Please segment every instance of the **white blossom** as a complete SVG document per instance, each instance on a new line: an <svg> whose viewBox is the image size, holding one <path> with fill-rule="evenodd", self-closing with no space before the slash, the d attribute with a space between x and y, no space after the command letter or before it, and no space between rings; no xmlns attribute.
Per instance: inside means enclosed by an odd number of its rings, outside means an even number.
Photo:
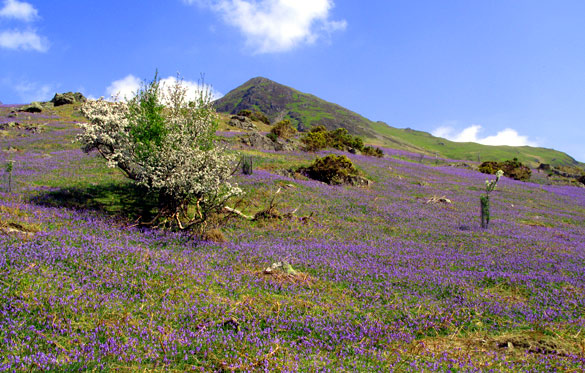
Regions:
<svg viewBox="0 0 585 373"><path fill-rule="evenodd" d="M163 93L156 80L141 90L138 95L127 103L118 101L110 102L101 99L87 102L82 109L82 113L89 119L89 123L81 123L83 131L77 138L82 144L85 151L97 150L106 160L108 167L117 167L124 171L126 175L137 183L159 193L162 199L160 208L169 210L165 213L176 218L179 211L186 211L190 204L196 204L199 215L207 209L216 210L224 205L228 198L243 193L238 186L229 182L233 169L235 154L230 153L219 147L214 141L216 125L218 118L211 105L211 94L203 91L195 102L188 102L185 88L179 79ZM157 129L155 124L149 122L149 112L141 106L141 100L146 100L149 94L153 94L162 109L155 111L162 116L162 128ZM146 128L146 141L140 136L142 128ZM152 141L147 137L154 133Z"/></svg>

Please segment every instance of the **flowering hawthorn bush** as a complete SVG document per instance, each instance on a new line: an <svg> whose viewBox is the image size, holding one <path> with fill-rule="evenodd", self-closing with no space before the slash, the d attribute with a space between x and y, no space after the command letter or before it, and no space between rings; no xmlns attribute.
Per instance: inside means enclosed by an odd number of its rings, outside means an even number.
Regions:
<svg viewBox="0 0 585 373"><path fill-rule="evenodd" d="M241 194L241 190L237 185L229 183L235 156L219 149L214 139L217 126L217 116L211 105L211 95L209 90L203 90L195 101L187 100L187 89L179 80L170 87L162 87L156 75L154 80L146 85L128 102L108 102L102 99L89 101L82 107L82 113L91 123L80 124L84 131L76 139L82 143L84 152L96 150L106 159L109 167L119 167L127 177L158 195L159 210L154 222L160 225L173 226L183 229L195 226L203 229L210 214L220 211L230 197Z"/></svg>

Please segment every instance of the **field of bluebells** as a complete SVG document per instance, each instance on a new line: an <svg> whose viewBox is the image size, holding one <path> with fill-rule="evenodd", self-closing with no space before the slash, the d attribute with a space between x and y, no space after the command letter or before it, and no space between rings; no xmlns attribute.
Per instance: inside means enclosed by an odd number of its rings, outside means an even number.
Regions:
<svg viewBox="0 0 585 373"><path fill-rule="evenodd" d="M492 195L492 220L489 230L479 228L479 200L487 176L465 168L448 166L455 161L421 158L417 155L385 149L385 159L346 154L374 183L368 188L337 186L279 176L278 170L310 163L316 154L247 151L255 159L253 175L235 177L247 194L238 206L247 215L266 207L280 187L276 207L283 213L299 208L293 218L250 222L244 219L231 219L223 229L228 243L197 242L186 235L136 227L127 215L136 205L122 176L94 154L85 155L73 141L79 118L68 108L49 115L21 113L9 119L10 105L0 108L0 123L14 121L45 125L41 133L15 127L0 131L0 165L13 160L12 192L7 192L7 174L2 166L0 204L0 360L0 371L58 370L187 371L525 371L584 371L585 363L585 188L517 182L503 177ZM265 274L264 268L286 259L298 273L294 276ZM427 203L431 198L444 196L453 203Z"/></svg>

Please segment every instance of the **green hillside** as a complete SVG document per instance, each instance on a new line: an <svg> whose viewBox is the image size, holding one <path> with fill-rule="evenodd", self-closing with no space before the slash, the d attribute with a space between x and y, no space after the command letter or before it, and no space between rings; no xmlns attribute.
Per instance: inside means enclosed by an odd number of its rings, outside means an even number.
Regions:
<svg viewBox="0 0 585 373"><path fill-rule="evenodd" d="M452 159L475 161L495 160L500 161L516 158L534 167L541 163L548 163L555 166L584 166L565 153L551 149L537 147L491 146L474 143L457 143L420 131L392 127L383 122L374 122L352 111L338 105L262 77L256 77L236 88L215 102L216 109L223 113L235 114L244 109L261 111L269 117L272 123L288 118L301 132L315 125L323 125L330 130L341 127L345 128L352 134L362 136L366 143L429 154Z"/></svg>
<svg viewBox="0 0 585 373"><path fill-rule="evenodd" d="M393 142L395 140L403 145L407 144L411 149L452 159L476 161L498 160L499 161L516 158L523 162L535 167L542 163L548 163L557 166L584 166L567 154L553 149L525 146L492 146L469 142L455 142L442 138L436 137L426 132L409 129L401 129L392 127L383 122L375 122L372 127L382 138L381 144L384 144L384 140Z"/></svg>
<svg viewBox="0 0 585 373"><path fill-rule="evenodd" d="M333 103L328 102L312 95L304 93L262 77L256 77L236 88L215 102L216 109L220 112L235 114L241 110L245 109L261 111L267 115L273 123L283 119L288 119L302 131L316 125L323 125L329 129L343 127L353 134L369 137L375 137L376 133L370 128L372 122L356 113Z"/></svg>

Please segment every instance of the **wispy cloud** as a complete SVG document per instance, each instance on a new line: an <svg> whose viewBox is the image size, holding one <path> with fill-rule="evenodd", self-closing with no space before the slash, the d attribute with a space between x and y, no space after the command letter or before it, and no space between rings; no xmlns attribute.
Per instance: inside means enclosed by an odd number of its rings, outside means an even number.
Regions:
<svg viewBox="0 0 585 373"><path fill-rule="evenodd" d="M17 50L32 50L40 52L46 52L49 48L49 44L46 38L39 35L33 30L21 31L15 30L0 31L0 47L3 48Z"/></svg>
<svg viewBox="0 0 585 373"><path fill-rule="evenodd" d="M473 142L488 145L499 145L522 146L539 146L536 142L531 140L526 136L520 135L515 129L507 128L498 132L494 135L482 137L480 133L482 130L482 126L478 125L472 125L460 131L455 130L453 127L445 126L437 128L432 134L435 136L445 138L457 142Z"/></svg>
<svg viewBox="0 0 585 373"><path fill-rule="evenodd" d="M347 25L346 20L333 21L329 19L331 10L335 3L331 0L262 0L258 1L250 0L182 0L190 5L194 3L212 10L220 15L226 23L235 27L245 36L247 45L256 53L274 53L288 51L302 44L311 44L321 37L328 35L336 31L345 29Z"/></svg>
<svg viewBox="0 0 585 373"><path fill-rule="evenodd" d="M142 86L143 81L131 74L130 74L125 77L111 83L106 90L106 96L111 97L116 97L122 100L128 100L134 96ZM213 100L224 96L207 84L203 85L195 81L182 80L181 82L187 89L187 100L193 100L197 99L203 90L210 89ZM177 77L170 76L160 80L161 87L163 88L163 92L167 88L173 86L177 81Z"/></svg>
<svg viewBox="0 0 585 373"><path fill-rule="evenodd" d="M50 100L55 91L55 87L50 84L42 84L33 82L21 81L13 85L13 87L23 101L23 103L28 103L34 101L46 101Z"/></svg>
<svg viewBox="0 0 585 373"><path fill-rule="evenodd" d="M29 3L16 0L4 0L4 6L0 10L0 17L12 18L27 22L30 22L38 18L38 11L34 6Z"/></svg>

